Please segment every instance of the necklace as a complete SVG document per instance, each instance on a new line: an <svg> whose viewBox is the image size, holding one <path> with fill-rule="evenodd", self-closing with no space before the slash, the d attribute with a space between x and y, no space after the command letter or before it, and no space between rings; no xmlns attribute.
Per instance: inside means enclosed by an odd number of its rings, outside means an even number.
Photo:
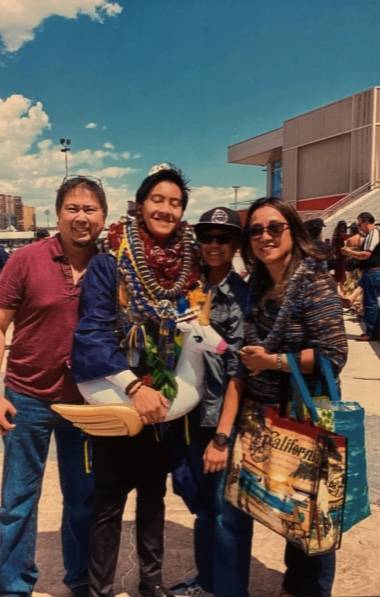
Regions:
<svg viewBox="0 0 380 597"><path fill-rule="evenodd" d="M139 229L136 221L133 221L129 228L127 226L127 238L132 251L140 279L150 295L157 299L173 299L183 291L191 272L192 266L191 233L188 227L184 228L182 240L183 244L183 256L181 272L177 280L171 288L164 288L156 279L154 274L148 266L145 257L144 247L139 234Z"/></svg>
<svg viewBox="0 0 380 597"><path fill-rule="evenodd" d="M138 224L134 221L126 225L125 236L119 251L118 267L121 278L125 285L127 300L125 311L126 318L125 333L125 346L131 366L138 366L142 350L146 352L149 361L149 354L156 352L160 355L165 366L170 370L174 370L176 353L175 339L176 329L175 320L178 314L178 304L195 277L192 260L191 232L185 227L179 239L181 251L183 255L180 273L177 280L171 288L164 288L156 279L154 273L149 267L145 258L145 246L140 236ZM157 347L152 337L147 343L147 335L145 331L145 323L150 319L158 325Z"/></svg>

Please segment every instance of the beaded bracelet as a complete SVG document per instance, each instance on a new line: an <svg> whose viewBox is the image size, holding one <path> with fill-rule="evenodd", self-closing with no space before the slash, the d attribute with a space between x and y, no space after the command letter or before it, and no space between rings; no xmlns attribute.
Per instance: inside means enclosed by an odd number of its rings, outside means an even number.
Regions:
<svg viewBox="0 0 380 597"><path fill-rule="evenodd" d="M276 369L278 370L282 370L282 353L277 353L276 358L277 358L276 365Z"/></svg>

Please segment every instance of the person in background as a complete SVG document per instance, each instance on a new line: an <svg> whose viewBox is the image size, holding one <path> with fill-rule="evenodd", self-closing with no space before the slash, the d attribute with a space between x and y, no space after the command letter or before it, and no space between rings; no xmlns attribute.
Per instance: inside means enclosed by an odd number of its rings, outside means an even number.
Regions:
<svg viewBox="0 0 380 597"><path fill-rule="evenodd" d="M8 252L7 252L2 244L0 244L0 271L1 271L6 263L10 256Z"/></svg>
<svg viewBox="0 0 380 597"><path fill-rule="evenodd" d="M237 353L243 342L243 315L247 291L247 285L232 267L233 257L239 246L242 229L239 214L225 207L218 207L204 213L194 227L201 251L201 259L204 265L205 288L212 291L211 323L229 345L230 349L223 357L215 354L204 353L206 369L203 395L199 406L189 415L190 425L190 444L184 447L187 462L198 488L198 501L195 512L194 537L195 560L198 575L171 588L175 595L214 595L218 597L248 597L249 574L251 553L252 520L224 500L225 468L232 439L233 430L231 422L237 414L238 406L237 393L232 383L228 396L224 397L228 380L236 377L239 361Z"/></svg>
<svg viewBox="0 0 380 597"><path fill-rule="evenodd" d="M334 278L338 286L339 295L343 297L343 288L346 278L346 269L345 271L346 255L342 250L348 237L347 230L347 224L344 220L340 220L337 224L334 230L332 238L332 248L334 263Z"/></svg>
<svg viewBox="0 0 380 597"><path fill-rule="evenodd" d="M345 247L341 251L347 256L359 260L361 264L362 275L359 281L359 285L363 291L363 318L366 331L357 338L358 341L368 341L377 339L378 331L378 320L379 314L378 299L380 295L380 232L379 228L375 226L375 218L370 212L363 212L358 215L357 222L360 230L365 236L362 248L356 249Z"/></svg>
<svg viewBox="0 0 380 597"><path fill-rule="evenodd" d="M243 234L243 257L251 272L246 315L246 327L244 345L240 352L243 366L239 374L245 383L242 399L242 412L237 425L239 429L256 404L279 405L290 390L286 353L296 353L307 383L313 388L318 378L315 371L315 350L319 351L331 361L335 374L339 373L347 358L347 341L343 322L341 301L337 293L334 281L327 270L325 256L312 243L298 214L291 205L277 198L263 198L254 202L248 210L246 225ZM291 543L287 543L285 551L285 571L282 588L278 595L297 597L330 597L335 573L335 553L309 557Z"/></svg>
<svg viewBox="0 0 380 597"><path fill-rule="evenodd" d="M37 511L51 434L55 435L60 483L63 496L63 511L61 532L65 573L64 581L75 597L87 596L87 575L89 544L89 529L93 515L93 477L85 470L85 439L81 432L51 410L51 404L58 401L75 402L83 401L71 376L69 365L74 329L77 322L79 297L83 276L89 261L96 251L95 241L103 228L107 211L106 196L100 183L80 175L65 179L57 192L56 205L59 233L54 237L36 242L18 250L6 264L0 277L0 360L3 358L6 332L11 321L14 321L14 334L8 357L5 380L6 394L0 397L0 434L4 436L4 455L1 505L0 510L0 596L30 596L38 577L35 553L37 530Z"/></svg>
<svg viewBox="0 0 380 597"><path fill-rule="evenodd" d="M361 317L363 311L362 298L363 292L358 283L361 276L360 261L351 257L347 256L346 265L346 281L343 288L344 296L343 305L349 308L353 312ZM350 235L345 243L345 247L354 250L360 250L364 241L364 236L360 232L357 223L352 223L349 229L349 233Z"/></svg>
<svg viewBox="0 0 380 597"><path fill-rule="evenodd" d="M169 465L169 453L164 428L155 426L165 419L170 403L166 379L171 379L176 362L175 319L185 304L190 291L198 285L199 273L191 231L182 219L188 200L188 187L182 173L171 164L164 163L153 167L136 192L137 216L123 227L123 243L117 259L110 253L99 254L92 260L84 281L81 303L81 318L75 334L73 353L73 372L78 383L106 376L131 398L145 428L136 436L94 437L93 463L95 475L95 521L92 529L89 580L91 597L111 597L119 550L123 513L128 494L135 488L137 492L136 509L136 538L140 577L139 592L144 597L169 597L173 595L162 583L166 481Z"/></svg>
<svg viewBox="0 0 380 597"><path fill-rule="evenodd" d="M325 226L323 219L319 218L313 218L315 219L308 220L304 222L305 227L314 243L314 245L323 251L329 252L331 250L327 245L322 239L322 231Z"/></svg>
<svg viewBox="0 0 380 597"><path fill-rule="evenodd" d="M45 228L38 228L36 232L36 240L39 241L50 237L49 231Z"/></svg>

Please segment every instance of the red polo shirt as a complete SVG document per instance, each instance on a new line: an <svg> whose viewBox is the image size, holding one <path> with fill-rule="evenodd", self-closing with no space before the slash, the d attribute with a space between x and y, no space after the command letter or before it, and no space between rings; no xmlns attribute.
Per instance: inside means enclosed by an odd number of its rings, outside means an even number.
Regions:
<svg viewBox="0 0 380 597"><path fill-rule="evenodd" d="M80 283L74 285L71 268L65 255L64 256L59 236L37 242L16 251L7 262L0 275L0 308L15 309L13 340L8 359L5 382L8 387L18 392L48 401L82 402L83 401L72 379L67 365L71 356L73 334L77 323Z"/></svg>

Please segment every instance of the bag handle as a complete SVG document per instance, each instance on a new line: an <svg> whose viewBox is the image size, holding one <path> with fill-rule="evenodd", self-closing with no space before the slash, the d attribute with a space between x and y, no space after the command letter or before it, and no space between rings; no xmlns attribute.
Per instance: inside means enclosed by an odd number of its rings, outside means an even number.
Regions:
<svg viewBox="0 0 380 597"><path fill-rule="evenodd" d="M292 353L286 353L287 359L288 364L296 386L299 392L300 397L306 406L309 412L311 419L314 423L317 423L319 418L317 411L307 386L294 356Z"/></svg>
<svg viewBox="0 0 380 597"><path fill-rule="evenodd" d="M316 351L317 361L319 365L321 371L326 381L328 390L329 392L329 396L333 402L339 402L341 398L339 390L333 372L331 363L329 359L323 355L318 351Z"/></svg>

